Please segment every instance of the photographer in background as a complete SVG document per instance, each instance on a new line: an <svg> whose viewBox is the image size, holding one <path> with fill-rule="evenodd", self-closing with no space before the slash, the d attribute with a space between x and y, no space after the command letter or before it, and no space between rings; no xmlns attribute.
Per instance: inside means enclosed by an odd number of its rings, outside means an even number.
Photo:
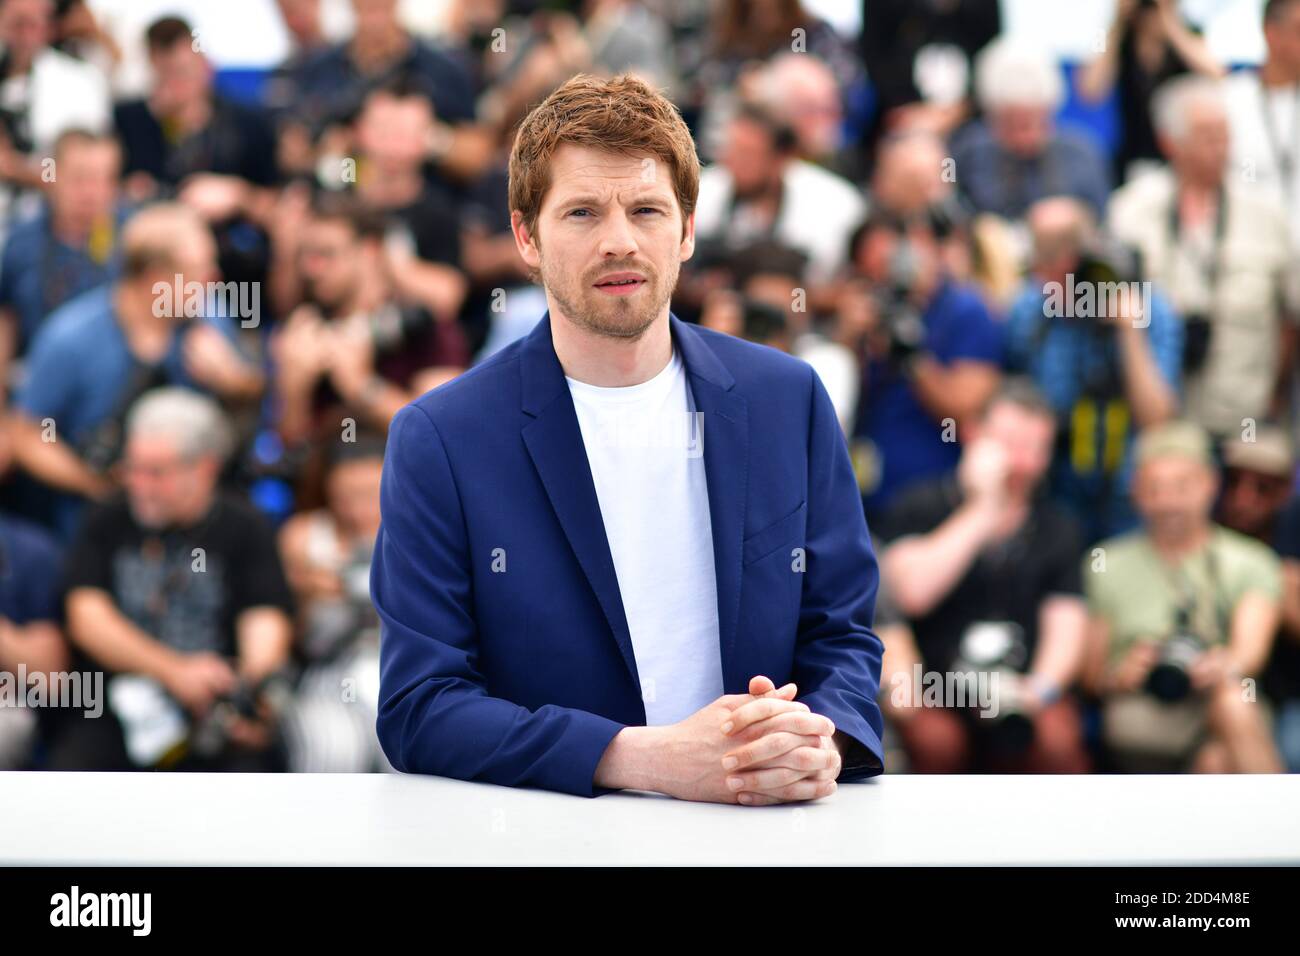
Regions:
<svg viewBox="0 0 1300 956"><path fill-rule="evenodd" d="M119 232L126 213L119 201L122 150L111 136L72 129L59 137L53 152L58 175L47 191L45 206L34 216L15 225L0 251L0 372L8 368L9 358L21 357L47 316L75 296L116 279L121 267Z"/></svg>
<svg viewBox="0 0 1300 956"><path fill-rule="evenodd" d="M881 531L891 542L882 554L882 569L895 605L911 626L916 646L927 671L975 673L991 682L994 674L997 714L988 718L951 700L936 708L913 700L905 719L896 722L914 772L952 772L971 770L1077 773L1089 770L1078 706L1069 694L1083 661L1087 617L1079 574L1080 533L1075 521L1039 494L1051 459L1056 424L1054 411L1039 392L1025 381L1009 380L989 402L965 438L957 472L902 493L884 520Z"/></svg>
<svg viewBox="0 0 1300 956"><path fill-rule="evenodd" d="M993 213L1008 220L1020 219L1036 201L1054 194L1068 194L1085 203L1099 216L1104 209L1111 187L1106 161L1091 140L1080 134L1058 128L1054 116L1067 95L1058 65L1047 53L1004 36L991 41L975 58L975 90L984 118L959 129L950 142L961 191L975 211Z"/></svg>
<svg viewBox="0 0 1300 956"><path fill-rule="evenodd" d="M1182 317L1184 326L1183 372L1184 416L1206 428L1216 440L1239 438L1246 425L1284 414L1295 349L1295 256L1285 215L1277 204L1229 170L1229 122L1220 82L1202 77L1186 77L1172 81L1157 92L1154 102L1157 135L1171 165L1138 178L1113 195L1108 216L1112 234L1141 251L1144 278L1162 289Z"/></svg>
<svg viewBox="0 0 1300 956"><path fill-rule="evenodd" d="M0 123L0 236L18 212L16 200L44 186L46 170L43 162L62 133L75 127L99 132L107 131L110 124L110 97L108 80L98 69L53 48L55 0L0 0Z"/></svg>
<svg viewBox="0 0 1300 956"><path fill-rule="evenodd" d="M696 240L702 247L716 246L733 251L767 240L802 253L808 259L807 278L815 286L829 281L843 264L850 234L866 212L866 203L856 185L798 156L795 132L762 107L745 104L728 123L718 162L702 170L696 218Z"/></svg>
<svg viewBox="0 0 1300 956"><path fill-rule="evenodd" d="M460 372L468 363L468 354L459 324L434 320L427 310L398 304L393 281L385 266L385 219L361 206L355 198L327 194L318 198L296 249L305 300L276 331L270 347L275 373L278 431L287 445L320 445L328 433L336 441L344 415L355 415L358 425L385 432L393 415L407 402Z"/></svg>
<svg viewBox="0 0 1300 956"><path fill-rule="evenodd" d="M1184 22L1177 8L1177 0L1117 0L1113 20L1098 54L1074 74L1078 92L1086 102L1101 105L1116 91L1120 123L1120 140L1113 164L1115 182L1123 183L1144 167L1158 164L1161 156L1152 117L1152 95L1164 82L1193 70L1203 76L1222 77L1224 70L1210 51L1203 37Z"/></svg>
<svg viewBox="0 0 1300 956"><path fill-rule="evenodd" d="M1061 422L1050 484L1053 495L1072 510L1084 527L1086 543L1127 530L1137 522L1128 497L1132 441L1139 429L1165 421L1177 413L1183 346L1182 324L1158 291L1146 297L1127 274L1119 252L1105 246L1086 207L1072 198L1056 197L1035 203L1027 218L1034 242L1032 271L1009 313L1007 362L1009 370L1028 374L1049 399ZM1086 290L1089 297L1071 300L1070 290ZM1107 287L1119 293L1102 295Z"/></svg>
<svg viewBox="0 0 1300 956"><path fill-rule="evenodd" d="M51 748L52 769L105 769L158 768L251 771L276 769L275 731L269 696L261 692L287 663L292 639L292 602L269 523L245 501L217 491L217 479L233 442L228 422L214 401L189 390L171 387L148 392L130 411L123 464L125 494L92 512L69 558L66 607L69 634L78 649L111 674L105 682L109 706L99 719L72 717Z"/></svg>
<svg viewBox="0 0 1300 956"><path fill-rule="evenodd" d="M873 213L855 233L851 246L856 277L867 280L873 292L873 304L864 324L864 376L854 428L854 459L869 518L881 515L893 497L911 483L939 476L955 467L961 452L957 440L961 423L974 416L998 387L1003 350L1002 332L976 291L948 276L941 257L942 225L926 214L902 220L885 213Z"/></svg>
<svg viewBox="0 0 1300 956"><path fill-rule="evenodd" d="M384 438L372 433L360 436L356 442L336 442L331 447L325 474L325 507L296 514L283 526L278 539L288 579L298 601L298 656L306 665L284 722L289 771L294 772L362 772L391 768L381 749L376 731L379 688L378 617L369 596L369 574L373 550L380 523L379 496L384 450Z"/></svg>
<svg viewBox="0 0 1300 956"><path fill-rule="evenodd" d="M1086 684L1102 701L1102 740L1117 769L1140 772L1281 772L1283 768L1253 683L1268 659L1280 618L1280 563L1268 547L1213 523L1210 515L1219 485L1209 436L1193 422L1175 421L1145 431L1136 444L1133 498L1144 524L1141 530L1104 541L1085 558L1085 587L1091 611Z"/></svg>
<svg viewBox="0 0 1300 956"><path fill-rule="evenodd" d="M123 273L118 283L94 289L65 304L42 324L27 356L25 378L14 399L9 429L15 461L28 475L58 493L51 518L65 539L72 536L81 512L81 500L103 498L112 488L109 470L121 452L123 422L128 408L143 392L158 385L175 384L207 391L235 404L257 400L264 386L263 372L240 352L233 320L210 314L199 317L187 315L188 292L178 301L174 287L217 280L216 250L212 235L195 213L179 205L163 204L146 208L129 219L122 236Z"/></svg>

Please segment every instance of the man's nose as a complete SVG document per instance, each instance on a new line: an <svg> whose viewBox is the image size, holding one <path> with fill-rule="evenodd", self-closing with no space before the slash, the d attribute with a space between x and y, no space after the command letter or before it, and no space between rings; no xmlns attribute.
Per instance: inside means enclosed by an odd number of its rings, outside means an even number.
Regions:
<svg viewBox="0 0 1300 956"><path fill-rule="evenodd" d="M637 251L637 244L629 221L625 213L619 212L608 217L603 225L599 246L599 251L602 256L617 258L632 255Z"/></svg>

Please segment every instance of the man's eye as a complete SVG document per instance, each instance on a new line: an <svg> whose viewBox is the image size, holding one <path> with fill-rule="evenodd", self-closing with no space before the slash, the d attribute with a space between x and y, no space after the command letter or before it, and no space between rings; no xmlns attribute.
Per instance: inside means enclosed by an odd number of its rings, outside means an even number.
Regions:
<svg viewBox="0 0 1300 956"><path fill-rule="evenodd" d="M580 208L573 210L568 214L571 216L577 216L580 214L588 214L590 210Z"/></svg>
<svg viewBox="0 0 1300 956"><path fill-rule="evenodd" d="M655 207L641 207L635 211L639 212L637 213L644 212L658 213L661 211Z"/></svg>

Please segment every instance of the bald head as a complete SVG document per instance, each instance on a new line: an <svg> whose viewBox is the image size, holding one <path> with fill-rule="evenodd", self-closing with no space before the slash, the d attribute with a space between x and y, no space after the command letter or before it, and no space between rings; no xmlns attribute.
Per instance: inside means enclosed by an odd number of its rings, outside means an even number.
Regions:
<svg viewBox="0 0 1300 956"><path fill-rule="evenodd" d="M872 183L873 200L889 212L905 216L918 213L943 200L951 187L942 174L947 151L939 138L927 133L915 132L892 137L883 141L879 150L876 170Z"/></svg>
<svg viewBox="0 0 1300 956"><path fill-rule="evenodd" d="M122 234L125 279L129 282L142 282L151 287L155 281L171 282L175 275L182 275L185 281L208 282L216 277L216 247L211 231L197 213L188 207L173 203L163 203L144 208L129 220Z"/></svg>

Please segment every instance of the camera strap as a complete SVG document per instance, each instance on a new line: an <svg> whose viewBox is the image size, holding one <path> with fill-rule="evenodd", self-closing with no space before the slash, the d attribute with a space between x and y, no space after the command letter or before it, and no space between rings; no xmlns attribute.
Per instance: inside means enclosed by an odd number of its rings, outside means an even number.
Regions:
<svg viewBox="0 0 1300 956"><path fill-rule="evenodd" d="M1209 257L1202 262L1206 277L1210 307L1217 305L1218 284L1222 271L1222 252L1225 241L1227 224L1227 191L1225 186L1220 186L1217 195L1212 250ZM1183 232L1177 188L1172 193L1167 215L1167 236L1166 263L1164 271L1167 281L1172 281L1174 274L1174 265L1181 250L1180 238Z"/></svg>
<svg viewBox="0 0 1300 956"><path fill-rule="evenodd" d="M1204 551L1205 570L1210 589L1210 596L1213 603L1214 622L1220 639L1225 642L1229 639L1230 613L1224 606L1222 589L1220 585L1219 563L1215 545L1217 541L1213 531L1211 539L1206 545ZM1201 603L1199 594L1195 584L1183 570L1182 566L1172 567L1162 558L1158 558L1161 567L1179 597L1179 605L1175 610L1175 618L1181 610L1186 613L1189 620L1194 620Z"/></svg>

